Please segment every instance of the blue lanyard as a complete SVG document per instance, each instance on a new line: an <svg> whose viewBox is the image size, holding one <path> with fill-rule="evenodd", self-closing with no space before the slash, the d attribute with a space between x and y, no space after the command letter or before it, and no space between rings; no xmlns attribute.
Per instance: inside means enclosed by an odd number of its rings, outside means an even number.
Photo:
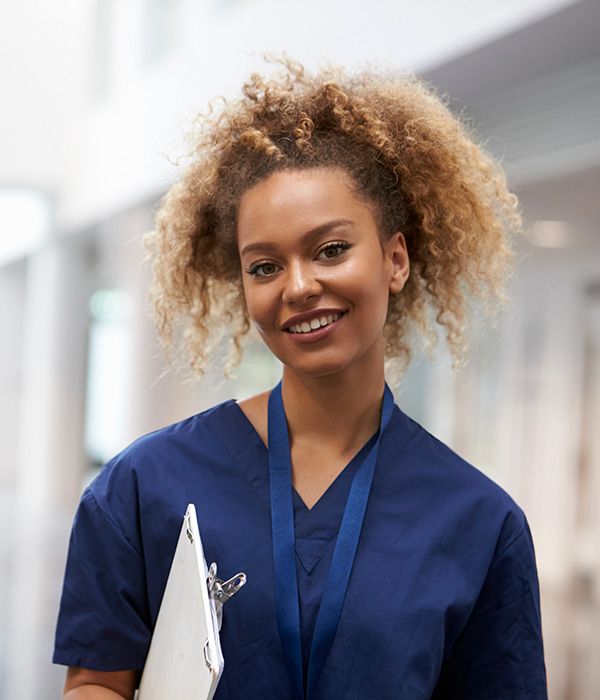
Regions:
<svg viewBox="0 0 600 700"><path fill-rule="evenodd" d="M282 381L270 393L268 405L268 437L273 555L275 575L275 591L278 626L285 659L294 684L297 698L304 698L303 686L299 608L295 555L295 538L289 437L281 392ZM391 418L394 401L392 393L386 383L384 393L378 438L353 477L316 621L309 658L306 696L311 698L333 641L339 621L358 544L377 460L381 437Z"/></svg>

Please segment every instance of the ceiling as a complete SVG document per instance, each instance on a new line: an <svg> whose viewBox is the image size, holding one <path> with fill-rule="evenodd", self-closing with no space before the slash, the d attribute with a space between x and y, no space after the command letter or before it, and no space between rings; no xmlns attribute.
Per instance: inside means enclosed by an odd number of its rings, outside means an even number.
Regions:
<svg viewBox="0 0 600 700"><path fill-rule="evenodd" d="M551 15L449 61L424 73L423 77L451 96L467 105L484 100L491 96L511 90L517 85L523 85L555 72L561 72L580 63L586 63L600 58L600 2L596 0L581 0Z"/></svg>
<svg viewBox="0 0 600 700"><path fill-rule="evenodd" d="M554 220L571 222L576 233L574 245L582 249L600 250L600 4L597 0L581 0L543 19L428 71L422 76L449 98L449 107L471 119L490 150L502 159L512 186L519 196L526 221Z"/></svg>

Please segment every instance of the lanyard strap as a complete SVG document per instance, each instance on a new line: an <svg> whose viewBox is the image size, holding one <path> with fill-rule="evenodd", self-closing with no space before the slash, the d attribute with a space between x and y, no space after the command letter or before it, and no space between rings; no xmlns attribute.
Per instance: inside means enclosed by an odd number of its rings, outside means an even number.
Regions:
<svg viewBox="0 0 600 700"><path fill-rule="evenodd" d="M282 381L270 393L268 405L268 428L272 540L275 575L275 592L278 626L284 655L298 698L304 698L303 684L298 589L296 572L294 515L293 510L289 437L281 392ZM392 393L386 383L384 393L378 437L365 459L354 474L342 519L315 625L308 666L307 697L312 698L319 677L333 641L339 621L358 544L377 460L381 437L390 420L394 402Z"/></svg>

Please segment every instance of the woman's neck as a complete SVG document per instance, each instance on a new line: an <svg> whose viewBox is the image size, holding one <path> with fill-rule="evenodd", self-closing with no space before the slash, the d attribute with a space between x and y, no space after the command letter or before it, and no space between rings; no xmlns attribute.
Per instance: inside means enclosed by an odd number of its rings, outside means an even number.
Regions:
<svg viewBox="0 0 600 700"><path fill-rule="evenodd" d="M334 374L317 377L301 375L284 366L282 394L290 436L291 445L297 444L325 446L340 454L353 454L378 429L385 381L383 357L382 352L379 361L371 361L354 365Z"/></svg>

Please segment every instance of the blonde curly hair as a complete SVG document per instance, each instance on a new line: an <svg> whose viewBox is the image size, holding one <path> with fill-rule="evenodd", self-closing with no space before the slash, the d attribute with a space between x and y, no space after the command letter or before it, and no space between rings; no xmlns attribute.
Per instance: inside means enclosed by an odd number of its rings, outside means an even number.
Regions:
<svg viewBox="0 0 600 700"><path fill-rule="evenodd" d="M352 178L357 195L375 206L382 240L401 229L405 236L412 271L401 293L390 297L384 334L386 359L396 359L404 369L412 356L411 335L424 339L428 350L437 342L436 323L444 327L455 367L464 360L466 316L472 300L480 302L488 316L493 316L500 301L506 301L504 286L515 256L510 239L523 228L516 198L508 189L501 166L477 143L468 125L455 117L432 88L416 77L390 71L363 70L353 74L340 67L328 67L312 75L288 57L271 59L282 65L281 73L269 78L253 73L242 88L243 97L215 108L214 102L196 120L192 134L191 160L179 181L166 193L156 214L155 229L144 236L153 264L154 281L150 293L159 336L169 358L180 345L197 375L202 375L216 345L226 333L232 341L231 367L241 359L244 339L251 327L244 298L236 236L237 209L242 193L277 170L331 167L343 168Z"/></svg>

